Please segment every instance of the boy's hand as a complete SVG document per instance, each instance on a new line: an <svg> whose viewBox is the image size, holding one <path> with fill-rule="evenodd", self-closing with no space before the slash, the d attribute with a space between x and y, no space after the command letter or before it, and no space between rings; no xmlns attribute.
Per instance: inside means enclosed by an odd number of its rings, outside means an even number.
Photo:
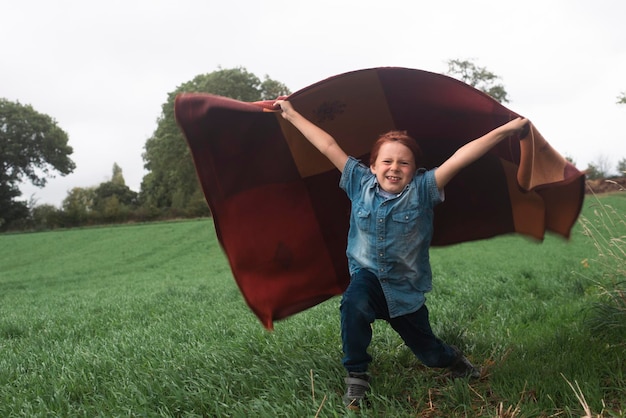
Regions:
<svg viewBox="0 0 626 418"><path fill-rule="evenodd" d="M507 131L507 136L517 134L521 140L528 135L530 128L530 122L527 118L519 117L512 120L507 123L508 124L502 125L506 133Z"/></svg>
<svg viewBox="0 0 626 418"><path fill-rule="evenodd" d="M285 100L279 99L274 102L274 107L278 109L276 110L281 110L283 118L287 119L289 114L289 113L293 111L293 107L290 102Z"/></svg>
<svg viewBox="0 0 626 418"><path fill-rule="evenodd" d="M528 121L522 128L519 132L519 139L521 140L527 137L530 131L530 122Z"/></svg>

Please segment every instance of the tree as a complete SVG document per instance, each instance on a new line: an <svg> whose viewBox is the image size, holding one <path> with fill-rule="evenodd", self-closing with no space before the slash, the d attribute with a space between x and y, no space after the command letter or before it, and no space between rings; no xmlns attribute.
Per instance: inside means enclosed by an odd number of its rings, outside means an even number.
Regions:
<svg viewBox="0 0 626 418"><path fill-rule="evenodd" d="M610 157L604 154L600 154L602 155L597 156L594 164L600 174L601 178L606 178L610 177L611 167Z"/></svg>
<svg viewBox="0 0 626 418"><path fill-rule="evenodd" d="M288 88L284 84L274 80L270 79L268 75L265 75L264 81L261 83L260 90L261 95L259 100L271 100L276 99L281 96L288 95L290 92Z"/></svg>
<svg viewBox="0 0 626 418"><path fill-rule="evenodd" d="M500 77L489 71L484 67L479 67L472 62L467 60L455 60L447 60L448 68L447 74L452 76L491 96L500 103L509 103L507 92L502 84L495 84Z"/></svg>
<svg viewBox="0 0 626 418"><path fill-rule="evenodd" d="M74 170L76 164L68 157L74 152L68 144L68 136L50 116L37 112L29 105L24 105L0 97L0 215L5 221L0 220L0 225L18 219L25 214L23 208L27 207L24 202L15 201L21 194L18 186L24 181L29 181L37 187L44 187L48 178L53 176L55 171L65 176Z"/></svg>
<svg viewBox="0 0 626 418"><path fill-rule="evenodd" d="M117 163L113 163L111 180L106 182L101 183L93 189L92 201L88 207L92 212L93 218L99 221L111 222L127 220L132 210L136 209L137 203L137 192L132 191L125 183L121 167Z"/></svg>
<svg viewBox="0 0 626 418"><path fill-rule="evenodd" d="M622 176L626 175L626 158L622 158L619 162L618 160L617 168L618 176Z"/></svg>
<svg viewBox="0 0 626 418"><path fill-rule="evenodd" d="M84 225L89 219L94 200L94 188L82 188L76 187L71 190L61 204L63 212L63 226L67 227Z"/></svg>
<svg viewBox="0 0 626 418"><path fill-rule="evenodd" d="M41 230L52 229L58 226L61 222L61 213L54 205L46 204L38 205L33 207L31 211L32 220L33 228L36 230Z"/></svg>
<svg viewBox="0 0 626 418"><path fill-rule="evenodd" d="M617 166L617 170L618 176L625 176L626 174L626 158L622 158L618 163ZM626 104L626 92L622 92L618 98L618 104Z"/></svg>
<svg viewBox="0 0 626 418"><path fill-rule="evenodd" d="M574 157L568 156L566 155L565 157L566 161L567 161L573 165L576 166L576 163L574 159L572 158Z"/></svg>
<svg viewBox="0 0 626 418"><path fill-rule="evenodd" d="M587 178L594 180L595 179L604 179L608 177L610 173L610 160L608 156L604 155L599 155L596 160L588 164L588 166L586 170Z"/></svg>
<svg viewBox="0 0 626 418"><path fill-rule="evenodd" d="M588 163L588 165L586 169L585 168L586 177L591 180L595 180L604 178L604 175L598 168L594 163Z"/></svg>
<svg viewBox="0 0 626 418"><path fill-rule="evenodd" d="M112 176L111 181L112 183L124 186L125 184L125 180L123 176L122 170L117 163L114 163L112 171Z"/></svg>
<svg viewBox="0 0 626 418"><path fill-rule="evenodd" d="M270 99L289 94L289 90L285 85L266 76L263 82L256 76L244 68L220 69L214 72L200 75L181 85L174 91L168 94L168 99L162 106L162 113L157 122L157 128L145 144L144 165L148 172L143 178L140 194L140 201L146 206L185 212L192 211L191 215L208 214L208 209L201 190L187 145L176 123L174 113L174 101L177 94L184 92L201 92L224 96L248 102ZM194 213L200 209L201 213Z"/></svg>

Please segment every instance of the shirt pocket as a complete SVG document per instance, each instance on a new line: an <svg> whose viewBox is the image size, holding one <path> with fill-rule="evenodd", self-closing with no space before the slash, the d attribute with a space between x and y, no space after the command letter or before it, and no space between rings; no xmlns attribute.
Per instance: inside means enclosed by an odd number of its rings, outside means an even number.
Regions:
<svg viewBox="0 0 626 418"><path fill-rule="evenodd" d="M419 228L419 224L420 212L418 209L412 209L410 210L403 211L392 214L392 218L393 224L392 228L394 228L396 232L405 236L411 236L417 233Z"/></svg>
<svg viewBox="0 0 626 418"><path fill-rule="evenodd" d="M361 206L356 205L354 209L355 218L355 222L358 228L365 231L369 231L369 226L371 214L370 211Z"/></svg>

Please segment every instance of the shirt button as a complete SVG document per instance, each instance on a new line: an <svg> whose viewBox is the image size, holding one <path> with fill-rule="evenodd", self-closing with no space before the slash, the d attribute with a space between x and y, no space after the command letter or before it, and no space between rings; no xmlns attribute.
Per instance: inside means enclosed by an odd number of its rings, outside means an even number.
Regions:
<svg viewBox="0 0 626 418"><path fill-rule="evenodd" d="M379 223L382 223L383 221L382 217L380 220L379 218Z"/></svg>
<svg viewBox="0 0 626 418"><path fill-rule="evenodd" d="M382 256L385 254L381 253L379 255L380 257L384 257Z"/></svg>

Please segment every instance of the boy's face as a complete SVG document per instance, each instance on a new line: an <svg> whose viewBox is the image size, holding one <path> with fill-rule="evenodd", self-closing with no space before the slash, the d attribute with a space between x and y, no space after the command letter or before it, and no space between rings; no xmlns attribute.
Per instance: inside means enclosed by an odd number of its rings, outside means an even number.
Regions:
<svg viewBox="0 0 626 418"><path fill-rule="evenodd" d="M396 194L401 193L414 176L416 169L416 164L414 160L413 154L409 148L402 144L397 142L387 142L381 145L378 155L373 165L370 166L370 170L376 177L380 187L386 192Z"/></svg>

